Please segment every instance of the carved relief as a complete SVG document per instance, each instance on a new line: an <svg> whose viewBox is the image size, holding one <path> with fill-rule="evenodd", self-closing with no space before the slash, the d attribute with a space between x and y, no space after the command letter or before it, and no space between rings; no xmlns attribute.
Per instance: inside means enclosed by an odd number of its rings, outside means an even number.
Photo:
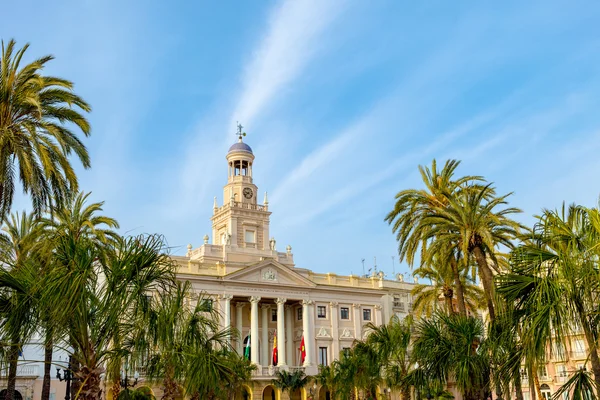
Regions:
<svg viewBox="0 0 600 400"><path fill-rule="evenodd" d="M344 328L341 335L340 334L340 339L347 338L352 338L353 336L351 332L348 328Z"/></svg>
<svg viewBox="0 0 600 400"><path fill-rule="evenodd" d="M317 334L317 338L329 338L331 337L329 333L327 328L323 327L321 327L318 332Z"/></svg>
<svg viewBox="0 0 600 400"><path fill-rule="evenodd" d="M262 272L262 279L265 281L276 281L277 279L277 273L273 269L269 268Z"/></svg>

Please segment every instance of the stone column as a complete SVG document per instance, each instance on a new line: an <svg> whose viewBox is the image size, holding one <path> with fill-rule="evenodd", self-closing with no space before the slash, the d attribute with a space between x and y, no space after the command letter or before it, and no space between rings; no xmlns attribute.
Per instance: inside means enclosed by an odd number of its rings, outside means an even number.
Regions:
<svg viewBox="0 0 600 400"><path fill-rule="evenodd" d="M310 312L313 301L309 300L302 300L303 310L302 318L303 322L303 334L304 338L306 355L304 363L304 367L309 367L314 364L313 359L313 354L314 340L312 339L314 327L312 323Z"/></svg>
<svg viewBox="0 0 600 400"><path fill-rule="evenodd" d="M339 321L338 302L330 302L330 318L331 324L332 346L332 355L333 360L339 360L339 354L340 350L339 345Z"/></svg>
<svg viewBox="0 0 600 400"><path fill-rule="evenodd" d="M261 339L262 345L260 355L261 353L261 365L266 366L272 363L271 357L269 357L269 348L270 350L269 341L268 329L269 319L269 315L270 305L266 304L261 304L261 311L262 315L261 322Z"/></svg>
<svg viewBox="0 0 600 400"><path fill-rule="evenodd" d="M374 307L374 311L375 317L374 315L375 324L376 326L380 326L384 324L382 318L382 306L380 305L375 305Z"/></svg>
<svg viewBox="0 0 600 400"><path fill-rule="evenodd" d="M281 367L281 366L286 367L286 353L285 330L285 323L284 306L287 299L283 298L276 298L277 308L277 341L278 361L277 365Z"/></svg>
<svg viewBox="0 0 600 400"><path fill-rule="evenodd" d="M243 355L243 342L244 338L243 333L243 310L245 303L238 302L236 305L236 329L238 332L239 336L236 347L238 354Z"/></svg>
<svg viewBox="0 0 600 400"><path fill-rule="evenodd" d="M293 339L294 338L293 333L294 329L293 320L293 308L290 306L285 306L284 310L285 310L286 344L286 349L287 361L288 365L296 365L295 359L295 355Z"/></svg>
<svg viewBox="0 0 600 400"><path fill-rule="evenodd" d="M256 365L260 365L258 360L259 356L258 348L259 342L258 337L259 333L258 308L258 303L261 298L257 296L254 296L249 298L251 305L251 328L250 332L251 352L251 362Z"/></svg>
<svg viewBox="0 0 600 400"><path fill-rule="evenodd" d="M232 294L226 294L222 296L222 301L224 320L224 326L222 326L226 329L230 329L231 327L231 313L230 302L232 298ZM226 340L229 345L231 341L231 336L229 335L228 334Z"/></svg>
<svg viewBox="0 0 600 400"><path fill-rule="evenodd" d="M360 340L362 340L362 321L360 313L361 304L352 304L353 310L354 323L355 333L355 339Z"/></svg>

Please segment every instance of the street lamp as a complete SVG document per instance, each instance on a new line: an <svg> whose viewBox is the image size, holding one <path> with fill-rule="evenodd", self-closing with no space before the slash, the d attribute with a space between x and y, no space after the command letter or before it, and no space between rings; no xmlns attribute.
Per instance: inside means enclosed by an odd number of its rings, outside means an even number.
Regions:
<svg viewBox="0 0 600 400"><path fill-rule="evenodd" d="M73 373L72 372L69 368L64 368L63 371L64 371L62 376L61 373L61 369L57 367L57 371L56 378L61 382L65 381L66 383L66 389L65 400L70 400L71 398L71 382L73 381L74 377ZM71 364L70 361L71 361L71 357L69 357L69 365Z"/></svg>
<svg viewBox="0 0 600 400"><path fill-rule="evenodd" d="M139 379L139 375L138 371L135 372L133 377L133 381L131 382L129 377L127 375L128 370L127 365L128 364L125 364L125 368L121 372L121 378L120 383L126 392L128 387L135 387L137 384Z"/></svg>

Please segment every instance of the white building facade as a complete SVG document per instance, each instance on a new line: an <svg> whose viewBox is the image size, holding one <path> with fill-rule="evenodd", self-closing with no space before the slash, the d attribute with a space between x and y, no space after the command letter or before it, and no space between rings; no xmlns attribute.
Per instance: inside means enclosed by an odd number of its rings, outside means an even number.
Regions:
<svg viewBox="0 0 600 400"><path fill-rule="evenodd" d="M388 322L395 313L402 318L411 312L411 283L383 279L383 274L366 277L315 272L295 265L291 245L283 251L277 251L277 244L269 229L271 213L266 192L262 204L258 204L258 189L253 180L252 168L255 158L251 148L240 137L239 141L232 146L226 156L228 176L221 205L214 199L212 222L212 237L204 236L204 244L197 248L188 245L187 255L172 257L179 263L178 278L191 282L196 292L212 298L219 312L222 327L234 327L240 334L240 338L232 338L232 344L241 354L250 341L250 360L258 366L250 390L252 399L267 399L278 398L270 384L277 369L292 370L302 369L308 375L317 374L319 365L328 365L357 339L364 339L368 334L367 323L378 325ZM272 357L273 343L276 337L278 358L275 366ZM302 360L301 344L304 339L306 358ZM315 398L326 398L325 393L315 393Z"/></svg>
<svg viewBox="0 0 600 400"><path fill-rule="evenodd" d="M388 322L393 315L403 318L411 312L411 295L412 283L403 282L402 275L395 281L384 279L382 273L368 277L315 272L295 265L291 247L287 246L284 251L278 251L276 240L271 236L269 225L271 214L266 193L262 204L258 204L258 187L254 184L252 167L255 157L251 149L240 137L239 141L232 146L226 156L228 176L224 189L223 203L219 205L216 197L213 204L212 237L204 236L202 245L196 249L189 245L186 255L172 257L178 264L178 279L190 281L196 293L213 300L213 305L219 312L221 327L234 327L242 335L230 338L234 347L241 354L250 341L250 359L257 367L253 380L247 387L247 392L237 397L244 399L266 399L271 400L287 398L288 394L282 396L270 384L278 368L290 371L301 369L308 375L317 374L319 365L329 365L357 339L364 339L368 334L367 323L379 325ZM43 349L41 345L28 345L18 371L17 390L25 400L37 400L41 398L43 367ZM56 367L52 367L51 400L64 399L66 383L56 379ZM66 366L67 356L63 351L57 350L53 363ZM314 399L328 399L326 391L314 387ZM274 366L272 356L275 337L277 341L278 359ZM292 398L308 398L308 390L292 396ZM303 339L306 353L304 361L300 349ZM0 389L6 387L6 381L0 383Z"/></svg>

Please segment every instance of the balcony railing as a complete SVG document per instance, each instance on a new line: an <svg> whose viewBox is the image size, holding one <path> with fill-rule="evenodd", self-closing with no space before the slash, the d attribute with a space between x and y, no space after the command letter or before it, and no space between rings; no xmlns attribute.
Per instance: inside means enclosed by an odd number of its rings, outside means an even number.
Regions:
<svg viewBox="0 0 600 400"><path fill-rule="evenodd" d="M279 367L275 366L262 366L252 373L254 377L260 377L271 378L275 376L280 369ZM305 371L305 367L301 366L288 366L287 369L290 373L298 371Z"/></svg>
<svg viewBox="0 0 600 400"><path fill-rule="evenodd" d="M263 205L234 201L233 203L233 207L236 208L246 209L250 210L267 211L267 207Z"/></svg>
<svg viewBox="0 0 600 400"><path fill-rule="evenodd" d="M558 383L563 383L567 381L568 379L568 377L566 373L559 373L559 374L555 376L555 381Z"/></svg>
<svg viewBox="0 0 600 400"><path fill-rule="evenodd" d="M17 367L17 376L23 377L27 376L28 377L35 377L39 376L38 367L37 365L21 365Z"/></svg>
<svg viewBox="0 0 600 400"><path fill-rule="evenodd" d="M570 354L571 358L576 360L580 360L587 359L587 353L584 351L571 351Z"/></svg>

